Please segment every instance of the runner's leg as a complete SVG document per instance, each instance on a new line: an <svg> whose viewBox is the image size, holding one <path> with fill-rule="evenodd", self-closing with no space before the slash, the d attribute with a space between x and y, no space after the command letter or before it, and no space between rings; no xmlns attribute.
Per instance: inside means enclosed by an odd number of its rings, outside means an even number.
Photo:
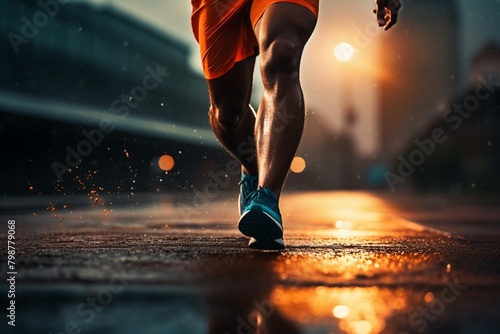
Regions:
<svg viewBox="0 0 500 334"><path fill-rule="evenodd" d="M255 117L249 106L251 94L253 78L253 72L255 61L255 55L235 64L231 70L219 78L207 80L210 99L211 104L209 112L209 117L211 126L216 136L221 143L236 159L240 161L246 174L253 175L257 175L257 168L254 137Z"/></svg>
<svg viewBox="0 0 500 334"><path fill-rule="evenodd" d="M291 3L282 2L273 4L267 8L254 28L259 45L261 58L261 71L264 87L264 92L257 117L255 135L257 146L257 155L259 178L259 186L269 189L279 197L284 182L301 137L303 129L305 111L304 100L299 78L299 70L302 53L306 43L313 31L316 23L316 18L312 12L303 6Z"/></svg>

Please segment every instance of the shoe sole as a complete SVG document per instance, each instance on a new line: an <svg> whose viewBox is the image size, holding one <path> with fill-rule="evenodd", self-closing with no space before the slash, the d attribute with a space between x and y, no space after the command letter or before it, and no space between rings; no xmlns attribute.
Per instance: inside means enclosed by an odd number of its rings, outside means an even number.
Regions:
<svg viewBox="0 0 500 334"><path fill-rule="evenodd" d="M283 233L281 226L276 220L264 211L260 205L254 205L253 207L242 215L238 224L239 229L244 235L255 238L261 242L271 242L277 239L282 239Z"/></svg>

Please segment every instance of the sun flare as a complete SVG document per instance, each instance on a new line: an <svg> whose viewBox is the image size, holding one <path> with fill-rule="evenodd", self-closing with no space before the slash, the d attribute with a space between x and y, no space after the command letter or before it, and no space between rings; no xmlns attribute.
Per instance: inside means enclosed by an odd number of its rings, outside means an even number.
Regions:
<svg viewBox="0 0 500 334"><path fill-rule="evenodd" d="M346 42L342 42L338 44L337 44L334 49L334 55L337 60L341 62L347 62L351 60L354 56L355 51L353 46L350 44Z"/></svg>

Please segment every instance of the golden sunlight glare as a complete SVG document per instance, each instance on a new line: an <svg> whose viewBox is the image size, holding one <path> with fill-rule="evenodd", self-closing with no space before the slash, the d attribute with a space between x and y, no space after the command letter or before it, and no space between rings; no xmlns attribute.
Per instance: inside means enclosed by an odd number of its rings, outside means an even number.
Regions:
<svg viewBox="0 0 500 334"><path fill-rule="evenodd" d="M349 317L350 312L348 307L344 305L338 305L333 308L333 315L337 318L342 319L347 317L348 315Z"/></svg>
<svg viewBox="0 0 500 334"><path fill-rule="evenodd" d="M354 55L354 47L350 44L346 42L342 42L338 44L337 44L334 49L334 54L336 59L341 62L346 62L351 61Z"/></svg>

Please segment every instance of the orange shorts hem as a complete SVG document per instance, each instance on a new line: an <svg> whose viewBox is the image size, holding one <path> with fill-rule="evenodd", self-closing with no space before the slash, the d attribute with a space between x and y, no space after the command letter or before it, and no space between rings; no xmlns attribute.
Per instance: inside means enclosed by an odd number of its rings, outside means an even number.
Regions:
<svg viewBox="0 0 500 334"><path fill-rule="evenodd" d="M283 2L288 3L292 3L296 4L301 5L307 8L314 14L316 18L318 18L319 12L319 0L268 0L266 1L256 1L252 7L251 12L251 16L252 26L254 27L262 16L267 8L273 4Z"/></svg>
<svg viewBox="0 0 500 334"><path fill-rule="evenodd" d="M192 0L193 11L191 17L191 22L194 35L200 46L200 53L204 75L207 80L219 78L233 68L236 63L254 55L258 54L258 43L253 29L268 7L275 3L284 2L299 4L307 8L318 18L318 12L319 0Z"/></svg>

